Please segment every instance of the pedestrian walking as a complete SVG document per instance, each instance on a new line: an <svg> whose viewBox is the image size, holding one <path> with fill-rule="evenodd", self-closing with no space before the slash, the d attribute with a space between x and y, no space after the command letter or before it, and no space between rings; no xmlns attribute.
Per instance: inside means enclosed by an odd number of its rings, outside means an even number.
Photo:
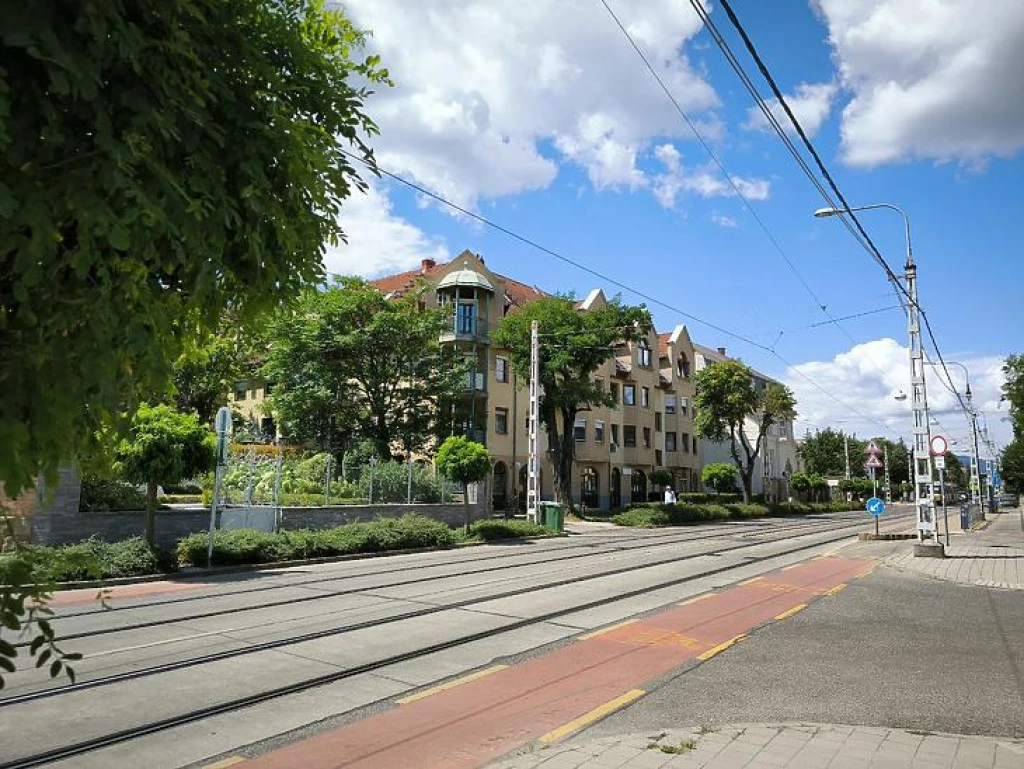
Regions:
<svg viewBox="0 0 1024 769"><path fill-rule="evenodd" d="M674 490L671 486L666 486L664 494L664 504L676 504L676 496Z"/></svg>

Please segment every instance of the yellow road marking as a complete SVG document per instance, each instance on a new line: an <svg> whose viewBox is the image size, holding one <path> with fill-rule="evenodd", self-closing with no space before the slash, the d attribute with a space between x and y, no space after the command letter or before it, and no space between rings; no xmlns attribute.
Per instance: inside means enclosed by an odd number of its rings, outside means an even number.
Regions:
<svg viewBox="0 0 1024 769"><path fill-rule="evenodd" d="M619 639L622 643L649 646L680 646L684 648L693 648L701 646L702 642L672 630L641 626L628 631Z"/></svg>
<svg viewBox="0 0 1024 769"><path fill-rule="evenodd" d="M677 605L682 606L692 604L712 597L716 594L713 592L708 592L691 598L681 602Z"/></svg>
<svg viewBox="0 0 1024 769"><path fill-rule="evenodd" d="M847 583L840 583L834 587L824 592L823 595L828 596L834 595L847 587Z"/></svg>
<svg viewBox="0 0 1024 769"><path fill-rule="evenodd" d="M558 740L595 722L645 695L645 690L634 689L610 701L603 704L583 715L547 733L539 738L541 742L550 743Z"/></svg>
<svg viewBox="0 0 1024 769"><path fill-rule="evenodd" d="M869 567L868 569L854 577L856 579L860 579L868 576L874 571L878 564L876 564Z"/></svg>
<svg viewBox="0 0 1024 769"><path fill-rule="evenodd" d="M700 661L705 661L724 651L734 645L746 636L744 634L740 634L704 652L697 657Z"/></svg>
<svg viewBox="0 0 1024 769"><path fill-rule="evenodd" d="M803 563L796 563L784 567L779 571L786 571L794 569L804 565Z"/></svg>
<svg viewBox="0 0 1024 769"><path fill-rule="evenodd" d="M753 578L737 583L741 586L751 584L763 580L763 577L757 577Z"/></svg>
<svg viewBox="0 0 1024 769"><path fill-rule="evenodd" d="M612 631L635 623L639 621L638 619L631 619L579 636L577 640L584 640L596 637Z"/></svg>
<svg viewBox="0 0 1024 769"><path fill-rule="evenodd" d="M806 608L808 604L800 604L787 610L780 614L775 616L774 620L783 620L796 614Z"/></svg>
<svg viewBox="0 0 1024 769"><path fill-rule="evenodd" d="M397 700L397 704L407 704L456 687L507 668L508 666L504 664L500 664L465 676Z"/></svg>
<svg viewBox="0 0 1024 769"><path fill-rule="evenodd" d="M247 759L241 756L232 756L205 766L202 769L225 769L228 767L233 766L245 762Z"/></svg>

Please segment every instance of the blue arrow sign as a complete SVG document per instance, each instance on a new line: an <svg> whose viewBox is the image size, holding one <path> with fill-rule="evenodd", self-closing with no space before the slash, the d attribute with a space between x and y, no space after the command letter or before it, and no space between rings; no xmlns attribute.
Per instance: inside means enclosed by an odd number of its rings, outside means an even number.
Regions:
<svg viewBox="0 0 1024 769"><path fill-rule="evenodd" d="M991 475L991 479L993 487L1001 487L1001 477L998 471L994 470Z"/></svg>
<svg viewBox="0 0 1024 769"><path fill-rule="evenodd" d="M873 516L877 517L881 515L885 512L885 504L880 498L872 497L866 502L866 510Z"/></svg>

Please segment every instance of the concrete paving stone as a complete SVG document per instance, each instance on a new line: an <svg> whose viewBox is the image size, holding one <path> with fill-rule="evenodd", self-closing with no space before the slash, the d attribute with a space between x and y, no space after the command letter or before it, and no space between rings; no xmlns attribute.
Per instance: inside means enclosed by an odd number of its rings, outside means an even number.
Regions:
<svg viewBox="0 0 1024 769"><path fill-rule="evenodd" d="M622 765L622 769L660 769L668 764L673 756L670 754L666 754L656 749L648 749L643 753L629 760Z"/></svg>

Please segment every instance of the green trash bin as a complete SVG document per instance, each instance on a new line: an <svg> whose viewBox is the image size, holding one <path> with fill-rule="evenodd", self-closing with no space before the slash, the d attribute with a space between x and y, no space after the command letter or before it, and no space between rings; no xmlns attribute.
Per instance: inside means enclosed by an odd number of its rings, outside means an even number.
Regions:
<svg viewBox="0 0 1024 769"><path fill-rule="evenodd" d="M541 502L538 507L538 523L539 523L555 533L562 533L564 530L564 522L565 514L564 507L560 504L556 502Z"/></svg>

